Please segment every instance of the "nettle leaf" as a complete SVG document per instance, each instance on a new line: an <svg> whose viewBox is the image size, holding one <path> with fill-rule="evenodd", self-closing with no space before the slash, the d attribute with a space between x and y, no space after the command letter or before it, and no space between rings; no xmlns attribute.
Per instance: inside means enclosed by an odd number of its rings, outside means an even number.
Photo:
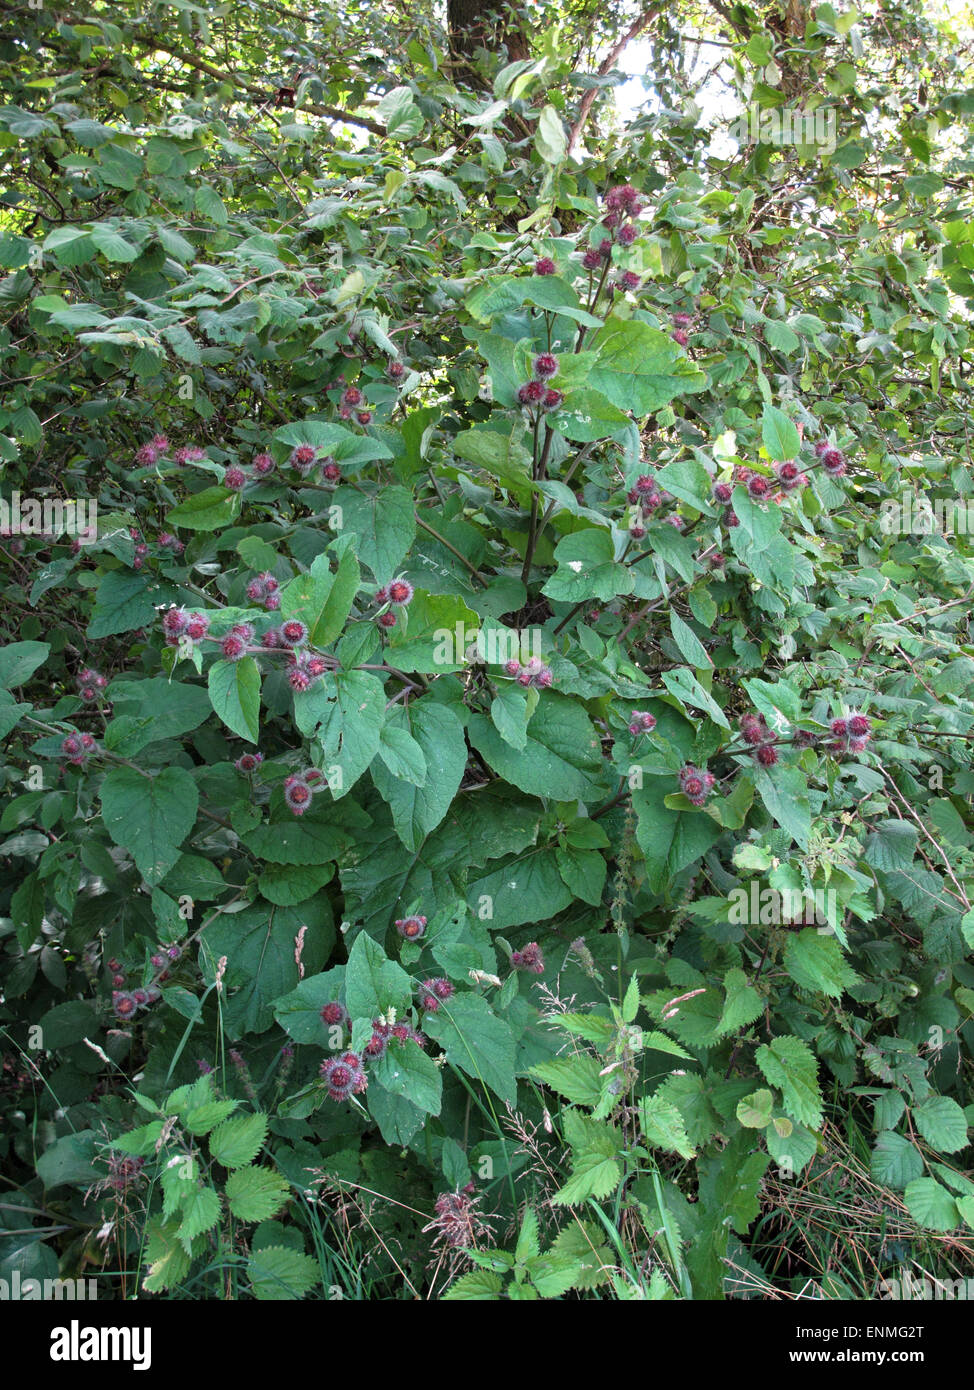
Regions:
<svg viewBox="0 0 974 1390"><path fill-rule="evenodd" d="M565 1136L571 1146L572 1173L568 1180L551 1198L552 1205L581 1205L591 1198L598 1200L605 1198L617 1187L622 1175L622 1166L619 1157L622 1146L621 1136L615 1126L587 1119L574 1110L563 1112Z"/></svg>
<svg viewBox="0 0 974 1390"><path fill-rule="evenodd" d="M191 1267L192 1258L185 1248L181 1234L179 1221L173 1220L166 1221L152 1220L146 1226L145 1262L149 1272L141 1284L145 1291L151 1293L161 1292L179 1285L186 1277Z"/></svg>
<svg viewBox="0 0 974 1390"><path fill-rule="evenodd" d="M641 1100L639 1106L640 1123L644 1139L651 1147L662 1149L668 1152L675 1152L685 1159L694 1158L695 1152L686 1133L682 1115L677 1105L655 1094Z"/></svg>
<svg viewBox="0 0 974 1390"><path fill-rule="evenodd" d="M181 844L195 824L199 802L199 794L193 778L182 768L167 768L150 778L129 767L115 767L107 773L101 787L102 816L105 826L114 842L129 851L146 882L153 885L160 883L179 858Z"/></svg>
<svg viewBox="0 0 974 1390"><path fill-rule="evenodd" d="M264 1221L275 1215L284 1205L288 1198L289 1186L286 1179L275 1171L266 1167L255 1166L239 1168L231 1174L227 1180L225 1191L230 1211L237 1219L248 1223Z"/></svg>
<svg viewBox="0 0 974 1390"><path fill-rule="evenodd" d="M211 667L208 674L208 689L213 708L221 720L232 732L254 744L258 742L260 727L259 719L261 678L259 669L253 656L245 656L240 661L220 660Z"/></svg>
<svg viewBox="0 0 974 1390"><path fill-rule="evenodd" d="M839 943L834 936L822 933L813 928L808 928L788 936L783 959L786 970L801 988L839 998L845 990L859 982L859 977L846 961Z"/></svg>
<svg viewBox="0 0 974 1390"><path fill-rule="evenodd" d="M289 1300L300 1299L320 1282L321 1274L318 1262L300 1251L286 1246L263 1246L252 1251L247 1260L246 1271L256 1298L260 1301Z"/></svg>
<svg viewBox="0 0 974 1390"><path fill-rule="evenodd" d="M601 1100L602 1092L601 1066L598 1058L589 1053L580 1053L570 1057L558 1058L531 1068L531 1075L573 1104L583 1104L595 1109Z"/></svg>
<svg viewBox="0 0 974 1390"><path fill-rule="evenodd" d="M211 1157L227 1169L235 1169L251 1163L264 1143L268 1128L267 1116L259 1112L229 1119L220 1124L209 1136L209 1148Z"/></svg>
<svg viewBox="0 0 974 1390"><path fill-rule="evenodd" d="M818 1065L815 1057L808 1045L799 1038L787 1035L774 1039L770 1045L761 1045L756 1051L756 1061L768 1081L781 1089L784 1107L797 1121L819 1130L822 1122L822 1098L817 1076Z"/></svg>
<svg viewBox="0 0 974 1390"><path fill-rule="evenodd" d="M692 365L668 335L634 319L623 323L613 319L596 333L586 346L598 352L598 360L589 375L589 385L607 397L612 404L641 418L665 406L677 395L704 390L707 376Z"/></svg>

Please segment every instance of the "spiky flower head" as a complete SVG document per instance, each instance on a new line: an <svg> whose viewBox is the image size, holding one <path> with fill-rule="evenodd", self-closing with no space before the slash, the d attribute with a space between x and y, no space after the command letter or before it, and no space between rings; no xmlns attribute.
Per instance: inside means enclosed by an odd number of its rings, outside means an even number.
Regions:
<svg viewBox="0 0 974 1390"><path fill-rule="evenodd" d="M420 915L414 915L401 919L396 919L394 923L399 934L406 940L413 941L420 939L424 935L427 922L427 917Z"/></svg>
<svg viewBox="0 0 974 1390"><path fill-rule="evenodd" d="M545 966L541 950L537 942L530 942L521 949L513 951L511 955L511 966L517 970L525 970L539 975L544 973Z"/></svg>
<svg viewBox="0 0 974 1390"><path fill-rule="evenodd" d="M388 587L388 599L391 603L401 606L406 606L411 602L414 595L413 585L404 580L399 579L391 582Z"/></svg>

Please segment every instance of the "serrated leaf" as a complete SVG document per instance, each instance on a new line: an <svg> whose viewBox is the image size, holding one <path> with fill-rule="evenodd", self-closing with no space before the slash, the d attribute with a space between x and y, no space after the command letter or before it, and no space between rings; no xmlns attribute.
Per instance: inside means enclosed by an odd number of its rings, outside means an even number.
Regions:
<svg viewBox="0 0 974 1390"><path fill-rule="evenodd" d="M212 1158L227 1168L236 1169L250 1163L259 1151L267 1135L268 1123L266 1114L257 1112L243 1116L237 1116L223 1122L210 1134L209 1147Z"/></svg>
<svg viewBox="0 0 974 1390"><path fill-rule="evenodd" d="M321 1273L318 1262L300 1251L284 1246L264 1246L250 1253L247 1264L247 1272L256 1298L261 1301L286 1300L300 1299L320 1281Z"/></svg>
<svg viewBox="0 0 974 1390"><path fill-rule="evenodd" d="M285 1178L275 1171L266 1167L255 1166L240 1168L230 1174L226 1184L226 1195L231 1213L241 1221L256 1222L266 1220L275 1215L284 1205L287 1199L289 1186Z"/></svg>

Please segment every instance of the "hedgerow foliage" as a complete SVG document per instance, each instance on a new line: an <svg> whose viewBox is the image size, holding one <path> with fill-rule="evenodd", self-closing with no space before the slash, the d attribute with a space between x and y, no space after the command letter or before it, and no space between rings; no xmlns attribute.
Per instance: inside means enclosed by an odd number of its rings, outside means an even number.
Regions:
<svg viewBox="0 0 974 1390"><path fill-rule="evenodd" d="M117 1270L120 1294L357 1297L451 1287L450 1297L715 1297L774 1286L861 1297L904 1251L935 1266L970 1245L974 1214L969 1143L973 984L971 541L927 503L967 506L970 476L970 110L962 47L908 4L658 14L648 30L652 92L643 113L612 133L611 76L575 50L590 21L537 6L521 18L527 58L495 45L450 59L446 36L420 10L114 2L77 12L3 5L0 250L3 498L95 501L98 519L84 536L7 527L4 568L2 875L3 1163L14 1193L0 1232L2 1277ZM804 105L836 123L834 145L746 143L728 156L710 150L681 30L715 35L736 95L772 117ZM806 1243L790 1264L765 1255L761 1232L821 1186L842 1152L853 1176L837 1234L868 1187L877 1217L856 1272L824 1279ZM614 42L630 19L605 15L597 35Z"/></svg>

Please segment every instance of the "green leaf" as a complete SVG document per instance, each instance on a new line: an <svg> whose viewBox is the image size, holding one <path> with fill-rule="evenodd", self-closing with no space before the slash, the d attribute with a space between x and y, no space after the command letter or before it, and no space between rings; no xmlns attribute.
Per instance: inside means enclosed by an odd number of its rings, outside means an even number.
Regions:
<svg viewBox="0 0 974 1390"><path fill-rule="evenodd" d="M102 818L112 840L130 853L145 881L151 885L159 884L179 858L180 846L195 824L200 794L193 779L183 768L168 767L151 778L125 766L112 768L106 775L101 788Z"/></svg>
<svg viewBox="0 0 974 1390"><path fill-rule="evenodd" d="M822 1100L818 1080L816 1058L807 1044L797 1037L786 1035L774 1039L770 1045L761 1045L756 1051L756 1061L767 1080L781 1089L784 1107L796 1120L817 1130L822 1125Z"/></svg>
<svg viewBox="0 0 974 1390"><path fill-rule="evenodd" d="M219 1194L213 1187L202 1186L195 1189L181 1207L182 1220L178 1232L180 1239L187 1245L198 1236L213 1228L219 1220L221 1212L221 1199Z"/></svg>
<svg viewBox="0 0 974 1390"><path fill-rule="evenodd" d="M622 1166L618 1156L621 1146L621 1137L615 1127L604 1123L587 1119L576 1112L570 1110L562 1114L565 1136L572 1148L572 1173L569 1179L550 1199L553 1205L579 1205L591 1198L598 1200L608 1197L615 1189L622 1177Z"/></svg>
<svg viewBox="0 0 974 1390"><path fill-rule="evenodd" d="M183 1243L180 1233L180 1223L175 1220L164 1221L152 1220L146 1224L145 1261L149 1270L142 1286L147 1293L161 1292L180 1284L189 1272L192 1260Z"/></svg>
<svg viewBox="0 0 974 1390"><path fill-rule="evenodd" d="M922 1175L924 1166L922 1156L916 1146L904 1137L890 1130L879 1134L872 1152L870 1164L870 1175L878 1182L898 1190L903 1190L913 1181Z"/></svg>
<svg viewBox="0 0 974 1390"><path fill-rule="evenodd" d="M281 619L297 618L308 627L310 643L317 647L327 647L341 635L360 583L360 573L357 558L350 548L341 555L336 572L330 571L327 554L319 555L313 562L309 573L297 576L281 592Z"/></svg>
<svg viewBox="0 0 974 1390"><path fill-rule="evenodd" d="M300 818L285 810L275 814L269 823L260 825L242 835L243 842L258 858L274 864L322 866L336 860L349 840L349 833L332 819L334 812L328 804L320 800Z"/></svg>
<svg viewBox="0 0 974 1390"><path fill-rule="evenodd" d="M594 1109L599 1103L602 1093L601 1064L593 1054L580 1053L571 1057L557 1058L531 1068L531 1074L543 1084L555 1090L572 1104L584 1104Z"/></svg>
<svg viewBox="0 0 974 1390"><path fill-rule="evenodd" d="M512 684L501 686L491 704L491 719L500 736L517 751L522 751L526 746L528 720L537 704L537 695L532 706L529 702L529 693Z"/></svg>
<svg viewBox="0 0 974 1390"><path fill-rule="evenodd" d="M251 1163L259 1151L267 1135L268 1124L267 1115L257 1112L252 1114L234 1117L223 1122L210 1134L209 1147L212 1158L227 1168L235 1169Z"/></svg>
<svg viewBox="0 0 974 1390"><path fill-rule="evenodd" d="M7 644L0 649L0 686L9 689L22 685L44 662L50 653L50 645L46 643L30 641Z"/></svg>
<svg viewBox="0 0 974 1390"><path fill-rule="evenodd" d="M295 961L296 939L304 926L302 964L307 972L321 969L334 945L335 936L328 894L319 894L296 907L268 907L267 903L256 903L242 911L222 916L208 926L203 938L208 971L212 972L221 955L227 957L223 1011L224 1026L236 1037L262 1032L272 1025L275 1003L298 983L298 967Z"/></svg>
<svg viewBox="0 0 974 1390"><path fill-rule="evenodd" d="M547 163L554 165L560 164L565 159L567 151L567 137L563 123L556 109L550 105L546 105L542 110L539 117L535 135L535 147L542 159Z"/></svg>
<svg viewBox="0 0 974 1390"><path fill-rule="evenodd" d="M476 1269L462 1276L450 1285L442 1295L443 1301L497 1301L500 1297L504 1283L502 1276L491 1271Z"/></svg>
<svg viewBox="0 0 974 1390"><path fill-rule="evenodd" d="M639 1113L643 1137L651 1147L675 1153L686 1159L695 1158L695 1151L688 1138L681 1112L675 1104L655 1094L640 1100Z"/></svg>
<svg viewBox="0 0 974 1390"><path fill-rule="evenodd" d="M415 538L416 526L412 494L402 487L388 485L369 497L350 488L342 487L335 492L335 503L342 508L342 533L355 533L354 553L372 572L377 583L384 586L392 579Z"/></svg>
<svg viewBox="0 0 974 1390"><path fill-rule="evenodd" d="M942 1096L930 1096L913 1109L913 1119L922 1137L935 1149L943 1153L954 1153L966 1147L968 1126L964 1111L954 1099Z"/></svg>
<svg viewBox="0 0 974 1390"><path fill-rule="evenodd" d="M363 931L356 938L349 954L345 978L347 1007L353 1018L373 1018L393 1007L400 1016L407 1009L411 996L410 978L398 963L387 958L381 946Z"/></svg>
<svg viewBox="0 0 974 1390"><path fill-rule="evenodd" d="M608 601L616 596L631 593L634 586L634 578L630 569L616 562L613 540L609 531L594 527L564 537L556 546L555 557L558 567L555 573L545 584L542 591L555 600L576 603L590 598Z"/></svg>
<svg viewBox="0 0 974 1390"><path fill-rule="evenodd" d="M316 737L319 744L331 794L337 800L346 794L369 767L379 750L382 729L386 718L386 698L382 683L370 672L353 670L339 672L333 677L325 677L307 696L295 696L295 715L299 726L306 735Z"/></svg>
<svg viewBox="0 0 974 1390"><path fill-rule="evenodd" d="M588 346L600 355L589 376L589 386L600 392L621 410L630 411L639 419L665 406L677 395L702 390L706 385L706 375L695 368L667 335L645 323L633 320L623 322L613 319L596 333Z"/></svg>
<svg viewBox="0 0 974 1390"><path fill-rule="evenodd" d="M694 668L708 670L713 668L713 663L705 648L690 627L680 618L674 609L670 609L670 627L673 638L684 659Z"/></svg>
<svg viewBox="0 0 974 1390"><path fill-rule="evenodd" d="M443 1047L449 1062L488 1086L504 1101L513 1105L516 1101L514 1038L509 1025L495 1015L483 996L458 992L435 1014L428 1014L423 1021L423 1030Z"/></svg>
<svg viewBox="0 0 974 1390"><path fill-rule="evenodd" d="M393 1095L405 1098L423 1112L433 1115L440 1114L443 1082L442 1071L417 1043L410 1039L403 1043L394 1041L371 1068L370 1080Z"/></svg>
<svg viewBox="0 0 974 1390"><path fill-rule="evenodd" d="M410 88L405 86L398 86L385 93L378 104L376 111L378 117L385 125L388 138L401 141L406 141L420 134L424 125L422 113L414 101Z"/></svg>
<svg viewBox="0 0 974 1390"><path fill-rule="evenodd" d="M811 832L811 815L806 777L797 766L777 766L773 772L756 764L751 770L758 793L772 819L788 833L801 849L807 851Z"/></svg>
<svg viewBox="0 0 974 1390"><path fill-rule="evenodd" d="M962 1223L955 1200L948 1190L931 1177L919 1177L909 1183L904 1193L904 1201L912 1217L924 1228L936 1231L950 1231Z"/></svg>
<svg viewBox="0 0 974 1390"><path fill-rule="evenodd" d="M300 1299L320 1281L321 1273L318 1262L300 1251L284 1246L263 1246L259 1249L252 1251L247 1262L247 1272L256 1299L260 1301L287 1300Z"/></svg>
<svg viewBox="0 0 974 1390"><path fill-rule="evenodd" d="M556 851L556 859L561 876L575 898L595 906L601 904L607 873L607 864L603 855L597 851L566 849L558 847Z"/></svg>
<svg viewBox="0 0 974 1390"><path fill-rule="evenodd" d="M110 571L103 576L99 584L92 616L87 629L87 636L94 640L154 624L157 616L147 580L143 575L120 569Z"/></svg>
<svg viewBox="0 0 974 1390"><path fill-rule="evenodd" d="M445 817L456 795L466 767L468 754L462 725L453 710L429 697L424 697L395 712L386 728L395 735L408 735L423 764L424 780L419 786L414 779L395 775L386 756L372 767L372 778L378 790L390 807L397 832L407 849L415 851L424 839Z"/></svg>
<svg viewBox="0 0 974 1390"><path fill-rule="evenodd" d="M305 901L315 894L331 880L335 871L334 864L316 865L317 866L270 865L261 873L258 883L261 895L270 902L279 906L292 906Z"/></svg>
<svg viewBox="0 0 974 1390"><path fill-rule="evenodd" d="M468 726L468 737L494 771L524 792L561 801L600 799L606 787L602 778L601 742L583 708L570 698L547 690L542 695L537 709L529 724L525 748L520 752L504 741L493 724L484 715L474 714Z"/></svg>
<svg viewBox="0 0 974 1390"><path fill-rule="evenodd" d="M822 993L834 998L840 998L844 991L859 982L859 978L845 960L839 943L834 936L822 933L811 927L794 934L789 934L785 947L784 960L785 969L801 988L811 992Z"/></svg>
<svg viewBox="0 0 974 1390"><path fill-rule="evenodd" d="M742 1098L738 1103L735 1114L740 1124L746 1128L757 1129L764 1129L771 1123L774 1101L773 1093L766 1089L760 1089Z"/></svg>
<svg viewBox="0 0 974 1390"><path fill-rule="evenodd" d="M239 1168L230 1175L226 1184L226 1195L231 1213L241 1221L250 1222L264 1221L275 1215L284 1205L288 1197L289 1185L285 1178L268 1167L255 1166Z"/></svg>
<svg viewBox="0 0 974 1390"><path fill-rule="evenodd" d="M254 744L258 742L260 727L259 719L260 703L260 672L254 657L246 656L239 661L219 660L210 668L208 676L208 691L213 708L221 720L232 732Z"/></svg>
<svg viewBox="0 0 974 1390"><path fill-rule="evenodd" d="M183 1125L193 1134L199 1136L205 1135L218 1124L232 1114L239 1103L234 1100L211 1100L186 1110L182 1118Z"/></svg>
<svg viewBox="0 0 974 1390"><path fill-rule="evenodd" d="M167 522L172 526L203 532L211 532L228 526L237 513L240 505L239 494L220 486L213 486L194 494L167 513Z"/></svg>
<svg viewBox="0 0 974 1390"><path fill-rule="evenodd" d="M794 424L781 410L766 404L763 409L762 422L762 443L773 461L786 461L796 459L800 451L801 443L798 432Z"/></svg>

